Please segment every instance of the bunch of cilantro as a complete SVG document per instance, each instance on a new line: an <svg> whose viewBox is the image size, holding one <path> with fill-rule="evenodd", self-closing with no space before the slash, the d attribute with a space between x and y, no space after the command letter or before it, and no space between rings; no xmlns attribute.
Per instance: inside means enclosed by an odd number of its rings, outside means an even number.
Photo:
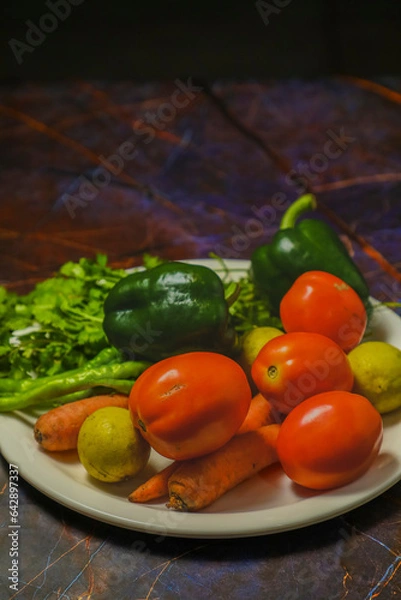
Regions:
<svg viewBox="0 0 401 600"><path fill-rule="evenodd" d="M281 319L273 314L268 302L266 298L260 295L249 275L246 275L238 280L240 291L238 298L229 309L233 325L237 332L240 336L257 327L270 327L281 328L282 324Z"/></svg>
<svg viewBox="0 0 401 600"><path fill-rule="evenodd" d="M83 366L109 344L103 331L103 304L110 289L127 273L123 270L107 267L107 256L100 254L94 259L83 258L76 262L66 262L54 276L37 284L31 292L25 295L19 295L0 287L0 377L19 379L35 376L50 376Z"/></svg>

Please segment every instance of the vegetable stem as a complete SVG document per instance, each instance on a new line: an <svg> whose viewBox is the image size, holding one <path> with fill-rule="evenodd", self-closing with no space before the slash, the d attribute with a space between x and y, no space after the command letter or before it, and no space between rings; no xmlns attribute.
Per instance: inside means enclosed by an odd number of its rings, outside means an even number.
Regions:
<svg viewBox="0 0 401 600"><path fill-rule="evenodd" d="M316 210L317 204L315 196L311 194L305 194L299 198L293 203L289 207L284 214L281 221L280 226L280 230L294 227L296 223L298 218L305 212L311 210Z"/></svg>
<svg viewBox="0 0 401 600"><path fill-rule="evenodd" d="M101 323L103 322L103 318L94 316L84 312L78 309L70 307L68 307L67 312L70 313L74 314L74 315L83 317L86 320L95 321L93 322Z"/></svg>

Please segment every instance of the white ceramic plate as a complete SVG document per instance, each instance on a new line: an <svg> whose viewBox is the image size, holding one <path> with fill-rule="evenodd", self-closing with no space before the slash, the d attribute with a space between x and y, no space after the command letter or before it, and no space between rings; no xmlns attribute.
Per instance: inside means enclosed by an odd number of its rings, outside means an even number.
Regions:
<svg viewBox="0 0 401 600"><path fill-rule="evenodd" d="M91 479L77 461L75 452L59 453L57 457L50 456L41 450L33 439L32 414L0 414L0 433L1 451L7 461L18 466L20 476L41 492L64 506L100 521L124 528L166 536L201 538L225 538L255 536L300 528L335 517L359 506L378 496L401 479L401 410L384 417L385 427L383 445L379 456L368 472L354 483L326 493L308 492L292 484L277 464L236 487L208 508L198 513L181 513L167 509L164 501L145 505L132 504L127 499L128 494L152 473L166 465L168 461L153 452L147 469L133 481L116 484L102 484ZM381 307L375 309L371 338L386 341L401 348L401 319L389 309ZM226 260L234 279L240 277L250 265L247 261ZM218 262L211 260L190 261L212 267L219 271Z"/></svg>

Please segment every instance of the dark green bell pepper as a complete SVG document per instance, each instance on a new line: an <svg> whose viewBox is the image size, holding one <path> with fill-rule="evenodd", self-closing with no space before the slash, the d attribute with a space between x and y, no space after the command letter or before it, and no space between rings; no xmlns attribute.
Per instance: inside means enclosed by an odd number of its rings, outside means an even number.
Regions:
<svg viewBox="0 0 401 600"><path fill-rule="evenodd" d="M178 262L165 262L151 269L135 272L122 279L114 286L105 300L103 328L110 343L120 350L131 355L153 361L157 361L175 354L198 350L230 353L236 342L235 330L230 323L228 306L222 281L214 271L204 266Z"/></svg>
<svg viewBox="0 0 401 600"><path fill-rule="evenodd" d="M261 246L255 250L251 257L251 272L256 287L269 298L272 309L278 312L281 299L295 281L302 273L312 270L321 270L334 274L350 285L359 295L367 307L369 303L369 291L368 286L361 272L350 256L345 246L332 228L323 221L315 219L304 219L297 224L297 220L304 212L316 209L316 200L313 195L308 194L301 197L292 204L283 215L279 229L275 234L270 244Z"/></svg>

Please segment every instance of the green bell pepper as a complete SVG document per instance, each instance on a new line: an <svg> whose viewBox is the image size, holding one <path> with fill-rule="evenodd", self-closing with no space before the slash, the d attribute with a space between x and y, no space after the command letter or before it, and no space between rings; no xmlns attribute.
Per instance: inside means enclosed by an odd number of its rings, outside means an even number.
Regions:
<svg viewBox="0 0 401 600"><path fill-rule="evenodd" d="M261 246L254 251L251 257L251 272L256 287L270 299L271 308L278 312L281 299L295 281L302 273L312 270L322 270L333 274L340 278L353 288L359 295L368 308L369 302L369 291L368 286L361 272L350 256L345 246L332 228L323 221L315 219L304 219L298 224L297 219L306 211L314 210L317 205L315 197L308 193L295 201L285 212L281 221L279 230L275 234L270 244Z"/></svg>
<svg viewBox="0 0 401 600"><path fill-rule="evenodd" d="M105 301L103 328L110 343L123 352L148 360L157 361L175 354L198 350L230 353L236 342L236 333L230 322L228 303L222 281L214 271L204 266L178 262L165 262L151 269L136 272L120 280L110 291Z"/></svg>

